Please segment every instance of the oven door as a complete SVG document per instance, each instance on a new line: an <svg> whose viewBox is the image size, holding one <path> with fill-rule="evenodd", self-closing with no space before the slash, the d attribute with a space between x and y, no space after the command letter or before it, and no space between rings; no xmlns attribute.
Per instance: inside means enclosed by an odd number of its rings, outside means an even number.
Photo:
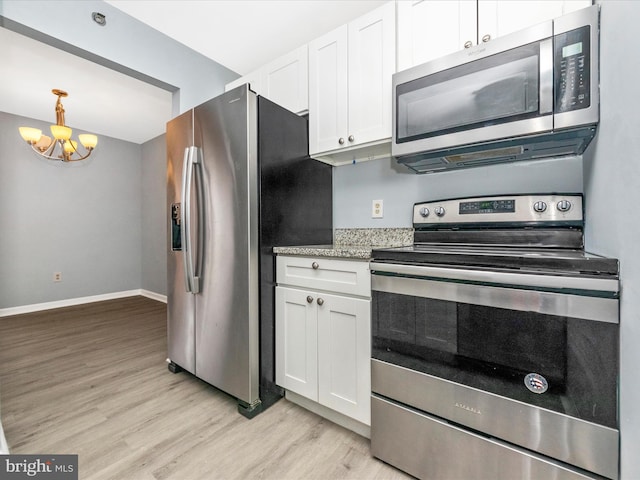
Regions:
<svg viewBox="0 0 640 480"><path fill-rule="evenodd" d="M618 279L575 277L390 264L372 262L372 390L375 396L390 399L420 411L610 478L617 478L618 440L617 394L618 388Z"/></svg>
<svg viewBox="0 0 640 480"><path fill-rule="evenodd" d="M401 156L517 136L547 132L553 130L553 54L552 23L548 22L395 74L393 78L393 156Z"/></svg>

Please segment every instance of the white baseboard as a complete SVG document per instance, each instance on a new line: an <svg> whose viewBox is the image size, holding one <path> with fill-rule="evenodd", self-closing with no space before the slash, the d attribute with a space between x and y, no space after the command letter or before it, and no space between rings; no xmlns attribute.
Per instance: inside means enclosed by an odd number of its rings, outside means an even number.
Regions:
<svg viewBox="0 0 640 480"><path fill-rule="evenodd" d="M165 303L167 303L167 296L143 289L141 289L139 294L145 297L158 301Z"/></svg>
<svg viewBox="0 0 640 480"><path fill-rule="evenodd" d="M166 303L167 299L166 295L159 294L149 291L141 289L132 290L91 296L68 299L29 305L0 309L0 317L3 317L40 311L58 308L78 305L108 300L123 298L140 295L148 298Z"/></svg>

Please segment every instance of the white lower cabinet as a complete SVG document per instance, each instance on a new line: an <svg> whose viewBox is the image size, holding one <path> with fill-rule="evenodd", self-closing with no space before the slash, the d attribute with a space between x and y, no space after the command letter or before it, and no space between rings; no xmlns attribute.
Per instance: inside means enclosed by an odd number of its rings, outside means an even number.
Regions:
<svg viewBox="0 0 640 480"><path fill-rule="evenodd" d="M318 334L317 329L318 317L315 299L310 292L278 286L276 290L276 383L285 389L293 391L307 398L318 400L318 379L317 346Z"/></svg>
<svg viewBox="0 0 640 480"><path fill-rule="evenodd" d="M279 278L276 290L276 383L287 390L299 395L368 426L370 425L370 298L361 298L304 287L282 286ZM368 262L319 259L300 257L284 257L278 256L278 272L288 260L294 264L306 259L310 265L320 265L316 270L321 279L328 271L344 271L349 269L349 264L353 264L353 271L368 269ZM370 281L368 275L363 281L367 283L370 293Z"/></svg>
<svg viewBox="0 0 640 480"><path fill-rule="evenodd" d="M370 300L357 299L333 295L318 294L318 300L324 299L323 305L318 305L317 313L318 323L318 402L370 426L370 360L371 356L370 345Z"/></svg>

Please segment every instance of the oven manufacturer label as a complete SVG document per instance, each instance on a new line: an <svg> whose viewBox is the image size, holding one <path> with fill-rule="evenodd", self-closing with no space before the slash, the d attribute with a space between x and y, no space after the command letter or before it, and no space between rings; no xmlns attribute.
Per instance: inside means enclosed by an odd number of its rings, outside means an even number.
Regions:
<svg viewBox="0 0 640 480"><path fill-rule="evenodd" d="M542 375L535 373L531 373L525 376L524 381L525 386L532 392L538 394L545 393L548 389L548 383L546 379Z"/></svg>

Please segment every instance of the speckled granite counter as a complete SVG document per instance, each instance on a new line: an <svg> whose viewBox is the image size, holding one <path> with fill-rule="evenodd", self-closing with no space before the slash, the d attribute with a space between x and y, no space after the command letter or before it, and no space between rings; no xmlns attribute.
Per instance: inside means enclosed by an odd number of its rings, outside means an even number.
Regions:
<svg viewBox="0 0 640 480"><path fill-rule="evenodd" d="M334 233L334 245L282 246L274 247L274 253L284 255L315 256L360 259L370 259L373 248L409 245L413 244L413 228L372 228L370 229L337 229Z"/></svg>

